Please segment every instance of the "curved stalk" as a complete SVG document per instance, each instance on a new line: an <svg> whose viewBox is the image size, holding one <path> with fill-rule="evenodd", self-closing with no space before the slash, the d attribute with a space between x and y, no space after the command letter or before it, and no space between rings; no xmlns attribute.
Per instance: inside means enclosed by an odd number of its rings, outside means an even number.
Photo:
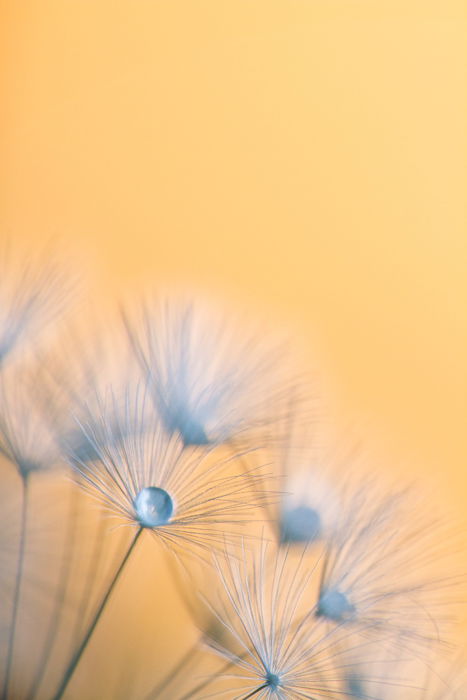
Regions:
<svg viewBox="0 0 467 700"><path fill-rule="evenodd" d="M197 640L166 675L150 692L145 698L144 700L154 700L159 697L161 692L172 682L184 667L195 655L199 648L199 640Z"/></svg>
<svg viewBox="0 0 467 700"><path fill-rule="evenodd" d="M19 605L21 594L24 566L28 511L29 477L23 475L21 479L22 487L22 499L21 514L20 535L16 576L14 589L12 615L10 625L6 666L1 698L7 700L14 655L14 649L16 640Z"/></svg>
<svg viewBox="0 0 467 700"><path fill-rule="evenodd" d="M46 672L50 658L50 653L54 644L60 620L60 611L65 600L68 587L71 570L71 562L69 562L67 554L73 552L77 531L77 494L74 482L72 482L72 489L69 507L70 510L67 525L67 531L64 540L60 574L58 584L56 598L53 610L50 619L46 637L39 662L37 665L36 673L29 692L24 700L33 700L37 695Z"/></svg>
<svg viewBox="0 0 467 700"><path fill-rule="evenodd" d="M121 563L117 570L105 595L97 610L79 647L75 653L65 673L61 683L57 691L52 700L60 700L63 696L86 648L99 621L105 609L107 603L127 563L144 528L140 527L133 539Z"/></svg>

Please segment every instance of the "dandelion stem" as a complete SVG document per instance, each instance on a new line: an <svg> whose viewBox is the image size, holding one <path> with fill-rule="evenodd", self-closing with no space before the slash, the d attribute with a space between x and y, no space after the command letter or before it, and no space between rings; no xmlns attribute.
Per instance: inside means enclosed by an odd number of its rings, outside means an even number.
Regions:
<svg viewBox="0 0 467 700"><path fill-rule="evenodd" d="M200 639L198 639L187 651L176 664L162 680L159 684L155 686L145 698L145 700L152 700L159 697L160 693L172 682L184 667L195 655L199 648L199 643Z"/></svg>
<svg viewBox="0 0 467 700"><path fill-rule="evenodd" d="M95 614L93 619L78 649L75 653L65 673L57 693L53 696L53 700L60 700L62 697L67 687L97 625L109 599L134 548L144 528L140 527L133 539L121 563L117 570L107 591Z"/></svg>
<svg viewBox="0 0 467 700"><path fill-rule="evenodd" d="M57 592L54 607L51 616L46 638L33 682L25 700L34 700L39 690L47 669L60 621L60 614L66 595L68 589L71 570L71 563L68 556L70 552L73 553L77 527L77 493L74 482L71 482L71 490L69 506L70 511L67 520L67 530L64 540L60 574L57 586Z"/></svg>
<svg viewBox="0 0 467 700"><path fill-rule="evenodd" d="M267 683L265 683L247 695L242 698L242 700L247 700L252 697L256 695L261 691L269 686L269 684Z"/></svg>
<svg viewBox="0 0 467 700"><path fill-rule="evenodd" d="M27 529L28 509L29 477L24 475L21 479L22 489L22 499L21 514L20 535L16 576L13 603L12 616L10 626L7 657L5 674L2 692L2 700L7 700L15 645L19 607L22 584L25 554L26 536Z"/></svg>
<svg viewBox="0 0 467 700"><path fill-rule="evenodd" d="M87 617L89 600L91 599L91 594L93 585L97 577L98 569L104 544L104 534L107 524L104 518L100 514L99 524L97 532L94 536L94 544L90 558L89 565L84 576L84 583L83 588L77 608L76 618L71 635L71 644L73 645L77 642L84 627L83 621L85 621Z"/></svg>
<svg viewBox="0 0 467 700"><path fill-rule="evenodd" d="M232 666L234 665L234 661L230 661L222 667L219 672L209 677L196 686L195 688L190 690L187 694L183 695L179 700L191 700L194 696L195 698L195 694L207 687L211 683L222 675L226 671Z"/></svg>

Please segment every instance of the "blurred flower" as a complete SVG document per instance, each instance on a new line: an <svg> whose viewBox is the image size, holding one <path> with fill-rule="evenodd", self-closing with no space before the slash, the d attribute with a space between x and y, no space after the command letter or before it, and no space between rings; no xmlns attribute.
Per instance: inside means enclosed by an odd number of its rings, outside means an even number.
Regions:
<svg viewBox="0 0 467 700"><path fill-rule="evenodd" d="M392 637L399 644L410 642L429 644L440 639L442 626L446 623L446 607L450 599L446 594L455 591L461 579L439 575L441 558L446 552L445 541L440 542L440 534L434 521L424 521L420 514L420 503L410 498L407 492L390 493L380 498L381 487L370 486L369 482L361 482L348 489L341 513L339 526L334 534L325 544L318 603L315 615L334 623L350 623L366 633L373 631L385 637Z"/></svg>
<svg viewBox="0 0 467 700"><path fill-rule="evenodd" d="M31 474L57 466L60 462L60 454L53 423L44 410L42 389L37 367L31 366L20 370L11 368L0 374L0 452L17 470L24 480Z"/></svg>
<svg viewBox="0 0 467 700"><path fill-rule="evenodd" d="M11 256L11 252L8 248L3 254L0 266L0 363L1 366L14 350L32 340L37 344L38 337L43 333L45 328L61 314L69 302L75 282L69 270L61 267L48 250L49 259L37 260L27 259L20 261Z"/></svg>
<svg viewBox="0 0 467 700"><path fill-rule="evenodd" d="M157 410L168 433L180 436L185 446L216 444L239 438L247 432L266 428L269 423L278 418L291 388L290 381L284 378L284 363L280 366L279 359L284 360L282 348L266 346L257 333L243 333L204 306L190 303L180 304L167 302L159 312L144 309L141 328L129 318L125 318L126 327L140 363L149 380Z"/></svg>
<svg viewBox="0 0 467 700"><path fill-rule="evenodd" d="M92 424L95 418L99 421L102 405L102 398L110 389L117 399L114 403L116 410L123 411L125 393L139 380L139 370L125 337L120 333L115 333L106 319L87 319L83 327L68 327L63 329L57 343L41 356L41 379L44 389L41 393L43 400L43 410L48 414L56 429L57 439L64 454L72 455L81 465L90 464L98 458L92 443L79 425L85 421ZM118 440L117 418L111 415L110 407L106 419L115 428L114 435ZM137 426L139 433L146 427L143 422ZM120 415L120 422L124 424L124 416ZM102 332L105 327L108 333Z"/></svg>
<svg viewBox="0 0 467 700"><path fill-rule="evenodd" d="M316 463L302 465L297 468L297 472L287 479L281 500L279 518L279 527L280 543L285 544L311 544L331 537L338 525L341 514L341 494L329 477Z"/></svg>

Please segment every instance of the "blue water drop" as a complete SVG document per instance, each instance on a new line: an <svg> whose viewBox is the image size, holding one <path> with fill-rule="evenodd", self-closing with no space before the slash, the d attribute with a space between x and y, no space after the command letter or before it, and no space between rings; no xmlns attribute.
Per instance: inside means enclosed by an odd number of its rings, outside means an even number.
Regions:
<svg viewBox="0 0 467 700"><path fill-rule="evenodd" d="M162 525L167 524L172 516L174 509L173 501L170 495L163 489L156 487L144 487L138 494L135 499L134 504L137 519L142 527L152 528Z"/></svg>
<svg viewBox="0 0 467 700"><path fill-rule="evenodd" d="M297 507L286 511L282 514L281 525L281 541L284 543L297 543L312 542L320 538L322 529L320 515L316 510L307 506L297 506Z"/></svg>
<svg viewBox="0 0 467 700"><path fill-rule="evenodd" d="M345 594L336 589L331 589L323 592L320 596L316 614L337 622L341 622L347 619L355 612L355 608L349 601Z"/></svg>

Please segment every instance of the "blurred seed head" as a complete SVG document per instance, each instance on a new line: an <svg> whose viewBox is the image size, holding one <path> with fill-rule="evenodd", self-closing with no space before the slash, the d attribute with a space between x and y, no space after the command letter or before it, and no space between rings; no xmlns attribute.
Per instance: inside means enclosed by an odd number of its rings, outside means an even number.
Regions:
<svg viewBox="0 0 467 700"><path fill-rule="evenodd" d="M445 576L440 565L446 554L445 531L436 520L424 516L421 502L409 491L392 491L368 479L347 489L339 525L332 536L325 544L321 579L316 615L333 623L349 624L367 634L374 634L382 639L390 638L413 649L427 647L442 641L450 621L448 613L453 593L459 595L462 578Z"/></svg>
<svg viewBox="0 0 467 700"><path fill-rule="evenodd" d="M277 343L266 344L257 331L247 331L235 320L225 320L225 315L202 303L168 301L159 307L144 307L140 321L125 314L125 325L141 366L149 381L156 408L163 425L169 434L178 436L185 446L199 446L224 443L267 428L270 423L277 420L292 387L292 380L286 378L284 349Z"/></svg>
<svg viewBox="0 0 467 700"><path fill-rule="evenodd" d="M0 259L0 367L18 350L23 350L29 346L37 347L45 332L63 313L69 304L77 285L77 277L64 262L57 259L56 251L45 249L41 257L33 258L29 254L21 255L7 246L2 252Z"/></svg>
<svg viewBox="0 0 467 700"><path fill-rule="evenodd" d="M18 369L12 367L0 374L0 454L16 468L22 478L26 478L32 473L58 466L62 462L53 422L43 409L43 388L37 366L29 366Z"/></svg>

